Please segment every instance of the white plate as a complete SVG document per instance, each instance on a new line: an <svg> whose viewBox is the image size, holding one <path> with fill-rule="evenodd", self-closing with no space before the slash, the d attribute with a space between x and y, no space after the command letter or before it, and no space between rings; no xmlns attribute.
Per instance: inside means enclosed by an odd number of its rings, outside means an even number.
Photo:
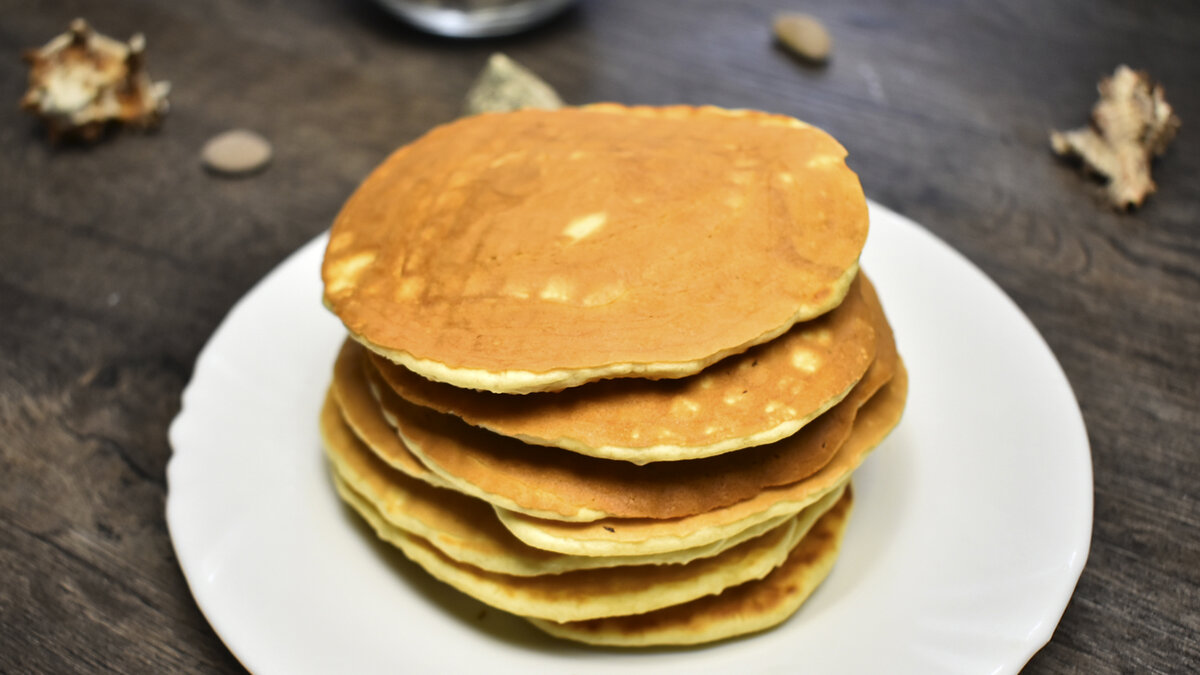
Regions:
<svg viewBox="0 0 1200 675"><path fill-rule="evenodd" d="M202 352L169 435L175 452L168 468L167 518L177 555L198 604L221 638L247 667L259 673L402 672L612 672L684 673L766 671L930 673L1015 672L1049 639L1076 584L1089 548L1092 512L1091 457L1082 418L1061 368L1035 329L1008 297L972 264L910 220L872 204L872 229L862 262L878 287L912 377L906 418L856 476L856 506L841 558L828 580L788 623L762 634L698 649L638 651L593 649L548 639L521 620L484 606L432 580L374 537L336 498L317 442L316 419L343 329L322 307L319 268L325 238L310 242L278 267L236 305Z"/></svg>

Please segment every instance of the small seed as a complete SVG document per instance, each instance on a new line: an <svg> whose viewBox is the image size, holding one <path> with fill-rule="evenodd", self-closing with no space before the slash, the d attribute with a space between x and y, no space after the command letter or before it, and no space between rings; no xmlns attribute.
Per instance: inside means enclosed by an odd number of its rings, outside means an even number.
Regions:
<svg viewBox="0 0 1200 675"><path fill-rule="evenodd" d="M810 15L798 13L785 13L776 16L774 23L774 32L778 41L794 54L813 63L822 63L828 58L832 45L831 37L822 23Z"/></svg>
<svg viewBox="0 0 1200 675"><path fill-rule="evenodd" d="M215 172L228 175L246 175L262 169L270 162L272 155L272 146L264 137L252 131L241 129L234 129L219 134L210 139L204 146L201 153L202 162L206 167Z"/></svg>

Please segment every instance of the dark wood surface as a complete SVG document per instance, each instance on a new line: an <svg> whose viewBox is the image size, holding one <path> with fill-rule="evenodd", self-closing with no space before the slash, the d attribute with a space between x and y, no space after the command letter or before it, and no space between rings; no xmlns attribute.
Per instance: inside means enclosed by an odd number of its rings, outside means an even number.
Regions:
<svg viewBox="0 0 1200 675"><path fill-rule="evenodd" d="M1008 0L984 3L863 1L663 2L588 0L546 26L516 37L467 43L427 37L394 21L367 0L0 2L0 370L0 672L221 672L240 668L198 612L177 565L164 520L166 433L198 352L233 303L287 254L323 230L360 179L392 149L458 114L463 93L490 53L500 49L542 74L570 102L689 103L758 108L795 115L828 129L845 144L869 196L913 218L973 260L1017 301L1056 352L1079 400L1091 439L1095 477L1095 523L1090 559L1052 642L1029 663L1028 672L1196 672L1200 667L1200 102L1200 3ZM120 38L141 30L148 37L150 73L173 83L171 111L158 134L121 133L91 148L50 147L32 119L15 109L26 79L19 53L62 31L75 15ZM1102 189L1048 152L1048 130L1082 125L1095 98L1095 82L1122 62L1146 70L1163 82L1184 123L1180 137L1155 169L1160 191L1135 213L1116 213L1103 202ZM201 170L196 157L205 139L232 126L258 129L274 142L276 160L265 173L242 180L217 179ZM768 28L774 11L798 7L822 17L835 36L834 56L826 67L804 67L771 45Z"/></svg>

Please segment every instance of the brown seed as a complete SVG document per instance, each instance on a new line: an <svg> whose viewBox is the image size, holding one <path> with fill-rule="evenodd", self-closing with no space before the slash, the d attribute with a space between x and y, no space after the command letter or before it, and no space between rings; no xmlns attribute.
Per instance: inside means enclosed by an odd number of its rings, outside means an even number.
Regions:
<svg viewBox="0 0 1200 675"><path fill-rule="evenodd" d="M799 13L784 13L776 16L774 23L774 33L779 42L795 55L815 63L822 63L828 58L832 44L831 37L822 23L810 15Z"/></svg>
<svg viewBox="0 0 1200 675"><path fill-rule="evenodd" d="M260 170L268 164L272 156L272 147L269 141L255 132L243 129L234 129L219 134L210 139L204 146L201 153L202 162L207 168L218 173L229 175L244 175Z"/></svg>

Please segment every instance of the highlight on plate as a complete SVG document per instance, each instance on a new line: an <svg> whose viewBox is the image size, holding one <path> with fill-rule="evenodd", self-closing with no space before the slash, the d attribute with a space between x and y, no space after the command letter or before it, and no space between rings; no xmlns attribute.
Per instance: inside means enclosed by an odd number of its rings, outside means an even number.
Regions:
<svg viewBox="0 0 1200 675"><path fill-rule="evenodd" d="M794 614L833 569L853 508L852 473L901 419L908 377L879 298L858 260L869 230L865 197L840 145L822 130L786 116L706 107L597 106L475 115L437 128L391 155L352 195L334 221L323 262L324 302L348 329L318 422L335 491L377 534L438 580L493 607L522 617L550 635L585 643L626 646L699 644L768 629Z"/></svg>

